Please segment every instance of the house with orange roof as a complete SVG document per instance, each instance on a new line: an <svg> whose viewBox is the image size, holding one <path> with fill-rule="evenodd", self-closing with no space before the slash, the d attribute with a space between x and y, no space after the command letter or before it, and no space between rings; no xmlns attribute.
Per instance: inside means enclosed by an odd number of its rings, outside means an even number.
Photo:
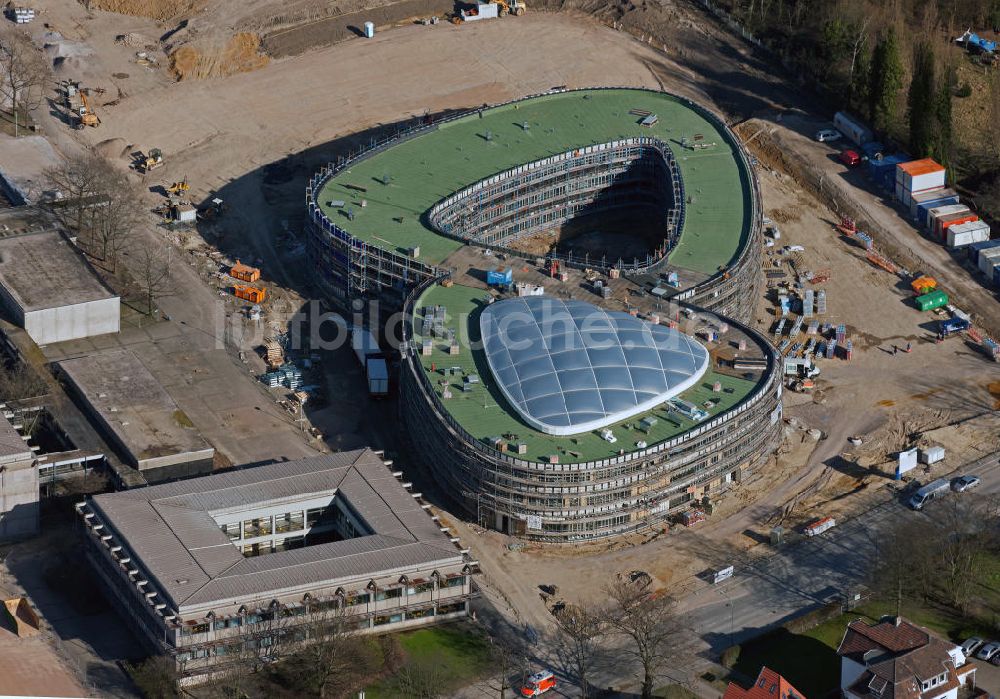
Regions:
<svg viewBox="0 0 1000 699"><path fill-rule="evenodd" d="M723 699L806 699L804 695L800 692L778 673L764 666L761 669L756 681L749 689L744 689L734 682L730 682L724 694Z"/></svg>

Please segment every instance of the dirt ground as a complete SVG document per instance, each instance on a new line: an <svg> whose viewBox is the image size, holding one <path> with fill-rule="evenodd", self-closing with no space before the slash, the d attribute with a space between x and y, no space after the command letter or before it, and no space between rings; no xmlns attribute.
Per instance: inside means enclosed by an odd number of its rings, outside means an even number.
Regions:
<svg viewBox="0 0 1000 699"><path fill-rule="evenodd" d="M43 637L20 638L5 627L0 629L0 691L7 695L63 697L79 697L87 695L71 674L63 670L61 662L50 646L50 641Z"/></svg>

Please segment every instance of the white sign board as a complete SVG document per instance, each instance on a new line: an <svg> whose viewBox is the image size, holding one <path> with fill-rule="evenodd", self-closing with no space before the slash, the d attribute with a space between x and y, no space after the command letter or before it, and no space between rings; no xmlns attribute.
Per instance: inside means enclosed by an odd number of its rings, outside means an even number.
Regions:
<svg viewBox="0 0 1000 699"><path fill-rule="evenodd" d="M912 469L916 468L918 459L917 458L918 452L917 448L905 451L901 451L898 456L898 463L895 476L898 481L901 478L903 474Z"/></svg>
<svg viewBox="0 0 1000 699"><path fill-rule="evenodd" d="M532 530L542 530L542 521L540 516L536 515L526 515L526 523L527 529Z"/></svg>
<svg viewBox="0 0 1000 699"><path fill-rule="evenodd" d="M713 572L713 584L717 584L726 580L732 577L734 573L734 568L732 565L725 567Z"/></svg>

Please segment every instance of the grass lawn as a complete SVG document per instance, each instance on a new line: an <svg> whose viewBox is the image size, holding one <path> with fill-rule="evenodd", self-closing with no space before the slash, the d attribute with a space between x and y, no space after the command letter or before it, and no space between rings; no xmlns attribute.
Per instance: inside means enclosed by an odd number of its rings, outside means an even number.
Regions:
<svg viewBox="0 0 1000 699"><path fill-rule="evenodd" d="M398 639L405 655L404 665L436 666L442 669L441 675L446 678L440 685L442 696L485 675L491 666L490 644L478 629L468 624L459 623L416 630L399 634ZM399 695L392 676L380 680L365 690L367 699L390 699Z"/></svg>
<svg viewBox="0 0 1000 699"><path fill-rule="evenodd" d="M456 285L449 287L431 286L416 304L417 309L440 304L446 307L446 327L455 331L460 347L459 355L450 355L445 340L433 339L432 354L418 356L439 396L443 394L442 380L447 382L452 397L442 402L457 422L476 439L487 441L506 434L517 435L511 442L524 442L528 451L518 457L527 461L547 462L552 455L558 455L560 463L578 463L616 457L620 448L630 452L639 449L638 442L643 441L650 446L669 440L696 427L698 423L661 404L654 409L609 426L618 439L617 444L608 444L596 431L568 436L549 435L534 429L522 421L495 384L484 353L480 347L479 315L485 306L486 290ZM757 382L719 373L710 368L698 383L679 396L705 409L712 418L734 407L755 389ZM467 392L463 390L464 375L475 374L481 379ZM644 417L656 417L655 424L645 430L639 424ZM423 339L418 322L413 335L419 346ZM461 375L453 374L448 379L443 372L454 367L461 369ZM723 390L717 393L712 390L714 382L719 382Z"/></svg>
<svg viewBox="0 0 1000 699"><path fill-rule="evenodd" d="M714 124L682 101L665 94L631 89L612 89L552 94L516 104L486 109L431 130L362 160L327 183L316 199L328 217L353 235L390 251L401 251L418 244L421 261L437 264L463 244L438 234L427 225L424 215L438 201L473 183L519 165L575 149L627 137L656 136L674 150L689 200L679 245L669 258L674 265L712 275L720 265L728 264L748 236L750 218L749 181L732 143ZM629 112L636 107L658 114L659 121L651 127L640 126L640 117ZM691 151L678 145L683 139L703 135L707 150Z"/></svg>

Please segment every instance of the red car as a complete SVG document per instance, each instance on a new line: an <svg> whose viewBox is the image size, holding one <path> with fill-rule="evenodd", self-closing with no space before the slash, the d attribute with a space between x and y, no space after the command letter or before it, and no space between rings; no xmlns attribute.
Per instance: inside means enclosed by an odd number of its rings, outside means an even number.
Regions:
<svg viewBox="0 0 1000 699"><path fill-rule="evenodd" d="M842 163L849 167L853 167L858 166L861 162L861 157L855 150L845 150L840 154L839 158Z"/></svg>

